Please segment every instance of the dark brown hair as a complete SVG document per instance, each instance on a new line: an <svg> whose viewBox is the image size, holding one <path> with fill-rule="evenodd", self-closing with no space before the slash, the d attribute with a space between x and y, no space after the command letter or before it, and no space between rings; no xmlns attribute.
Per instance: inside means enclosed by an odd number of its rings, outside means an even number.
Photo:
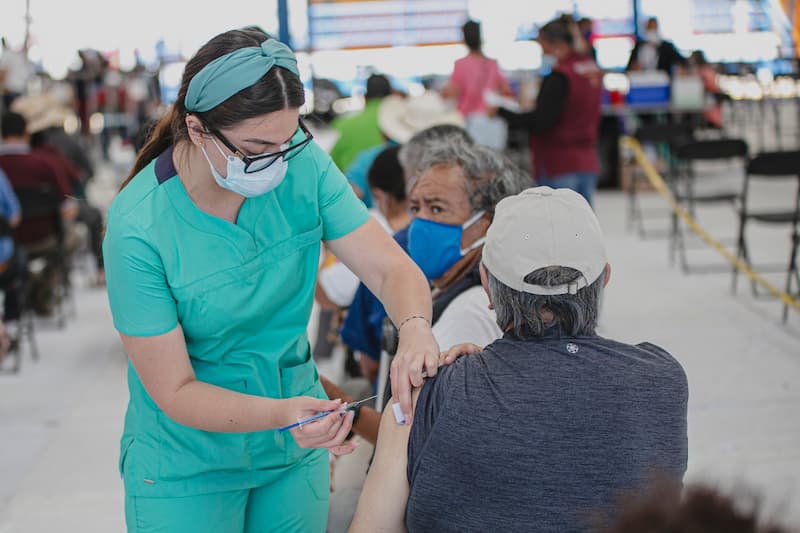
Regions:
<svg viewBox="0 0 800 533"><path fill-rule="evenodd" d="M630 498L625 502L613 527L598 530L602 533L772 533L785 533L784 529L776 525L760 523L758 512L758 499L751 494L746 497L735 498L707 485L691 485L682 490L679 484L661 480L654 488L643 495Z"/></svg>
<svg viewBox="0 0 800 533"><path fill-rule="evenodd" d="M268 38L268 34L256 29L230 30L230 31L217 35L200 48L186 64L175 103L153 128L146 142L138 154L132 170L121 186L125 187L134 176L171 145L189 137L185 120L187 113L184 102L191 79L209 63L215 59L240 48L258 46ZM253 85L242 90L209 111L194 113L211 130L219 130L251 118L287 108L300 108L305 102L303 85L298 76L285 69L274 67Z"/></svg>
<svg viewBox="0 0 800 533"><path fill-rule="evenodd" d="M472 20L468 20L462 27L464 42L470 51L481 51L481 31L479 22Z"/></svg>
<svg viewBox="0 0 800 533"><path fill-rule="evenodd" d="M542 26L539 30L538 38L546 41L549 43L556 44L561 42L565 43L571 47L574 45L574 38L572 33L570 30L570 23L568 22L562 17L562 18L555 19Z"/></svg>

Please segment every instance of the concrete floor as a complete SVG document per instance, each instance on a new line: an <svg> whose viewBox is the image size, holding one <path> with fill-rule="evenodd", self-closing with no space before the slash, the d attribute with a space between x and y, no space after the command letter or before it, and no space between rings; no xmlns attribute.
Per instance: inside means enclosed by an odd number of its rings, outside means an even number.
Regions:
<svg viewBox="0 0 800 533"><path fill-rule="evenodd" d="M730 295L730 274L684 275L667 264L667 245L663 239L642 240L625 229L625 196L609 191L599 195L595 204L607 237L614 277L605 298L600 334L628 342L652 341L673 353L686 368L690 386L689 423L689 481L701 480L730 488L747 486L762 495L765 513L800 528L800 313L791 313L788 325L780 322L780 305L772 300L754 300L743 283L737 296ZM105 292L78 283L77 314L62 330L42 321L37 332L42 359L36 363L27 358L19 375L0 375L0 532L112 532L124 530L122 486L117 473L118 442L127 398L124 355L111 323ZM787 230L757 228L752 232L755 256L767 262L787 260ZM337 490L356 494L367 452L337 465ZM733 235L733 218L725 209L701 215L701 221L717 236ZM100 177L93 193L100 203L111 197L120 170L111 168ZM792 193L778 186L763 193L761 201L774 205ZM715 254L698 248L690 256L698 262L719 263ZM326 362L326 372L341 380L338 365ZM341 531L345 522L340 516L332 531ZM645 200L654 207L661 201L652 195ZM665 226L664 220L652 222L653 227Z"/></svg>

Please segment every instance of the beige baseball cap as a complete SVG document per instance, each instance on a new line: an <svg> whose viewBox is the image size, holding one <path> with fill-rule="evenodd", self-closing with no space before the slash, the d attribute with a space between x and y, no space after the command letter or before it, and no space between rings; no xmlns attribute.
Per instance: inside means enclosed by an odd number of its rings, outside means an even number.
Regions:
<svg viewBox="0 0 800 533"><path fill-rule="evenodd" d="M507 286L517 291L541 295L575 294L578 290L595 282L604 272L607 259L603 236L599 223L590 205L581 195L569 189L554 189L544 186L528 189L516 195L502 199L496 207L494 218L488 230L483 253L483 263L495 278ZM568 267L580 271L583 276L573 283L556 286L542 286L525 283L524 278L536 270L552 266Z"/></svg>

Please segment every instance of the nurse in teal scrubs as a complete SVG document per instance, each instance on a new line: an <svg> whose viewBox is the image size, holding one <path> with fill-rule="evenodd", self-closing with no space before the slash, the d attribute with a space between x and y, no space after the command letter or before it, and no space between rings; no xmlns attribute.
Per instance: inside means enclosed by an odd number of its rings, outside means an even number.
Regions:
<svg viewBox="0 0 800 533"><path fill-rule="evenodd" d="M130 360L128 379L130 397L121 444L120 468L126 492L126 521L130 532L202 532L325 531L329 486L328 451L345 454L353 449L343 442L351 427L352 415L339 412L340 402L325 398L305 333L312 305L321 240L379 296L400 330L400 347L393 370L393 385L406 413L410 413L410 388L421 383L423 370L435 375L439 350L430 330L431 302L427 283L421 272L369 215L329 156L315 143L298 115L305 98L294 55L286 46L255 30L234 30L211 39L187 64L176 103L154 130L110 209L104 247L109 298L114 321ZM283 434L275 429L325 410L332 414Z"/></svg>

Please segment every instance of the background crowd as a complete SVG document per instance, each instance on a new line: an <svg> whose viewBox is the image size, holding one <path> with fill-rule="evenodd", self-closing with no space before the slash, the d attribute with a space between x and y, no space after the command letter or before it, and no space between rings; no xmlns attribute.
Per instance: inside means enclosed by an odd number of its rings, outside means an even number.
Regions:
<svg viewBox="0 0 800 533"><path fill-rule="evenodd" d="M442 350L459 347L442 358L446 364L474 356L518 325L510 301L498 302L497 282L483 270L485 248L499 203L537 185L574 191L592 206L604 166L601 134L606 92L592 45L591 21L565 15L539 27L537 41L543 50L545 67L533 106L523 106L496 61L483 52L480 22L469 20L462 26L466 55L457 61L446 83L419 94L404 94L378 68L364 80L364 108L327 121L310 111L307 119L313 131L326 134L330 156L383 229L399 243L429 279L433 300L433 333ZM3 42L0 76L3 97L0 152L0 284L4 297L0 345L0 366L19 372L26 338L35 351L34 328L49 320L67 328L74 272L81 268L93 287L102 288L105 282L102 249L105 209L88 195L97 166L109 163L115 148L137 152L146 141L153 123L167 110L157 75L140 66L124 73L95 50L80 51L81 64L62 81L37 73L24 54ZM578 525L575 510L604 512L619 518L619 524L606 523L597 531L780 531L758 525L757 510L745 514L724 495L702 487L681 493L679 486L686 468L686 381L679 364L657 346L644 349L670 372L647 374L634 365L605 368L619 379L605 394L622 394L625 405L651 403L653 409L621 422L615 415L621 404L609 400L592 423L618 427L617 436L645 431L652 439L637 446L605 443L606 433L582 435L586 442L561 443L549 451L563 460L573 478L550 464L552 480L569 481L571 494L552 504L543 495L534 507L555 514L555 523ZM344 351L345 383L321 377L329 397L350 400L377 393L379 408L390 398L386 372L397 334L377 298L328 250L322 249L315 298L320 310L314 357L320 362ZM693 76L701 80L708 102L699 113L670 115L666 121L712 132L724 128L722 106L728 99L719 86L716 72L699 49L686 58L659 30L658 20L650 18L632 50L627 71L660 71L671 77ZM463 478L455 485L415 485L446 492L454 504L491 497L495 485L513 476L513 469L482 469L484 487L468 492ZM483 443L500 436L493 445L509 463L519 451L508 440L534 441L537 433L517 435L503 433L504 420L495 420L483 434ZM379 443L380 410L366 405L356 412L352 433L372 444ZM640 486L652 467L668 471L669 482L652 485L655 497L625 500L620 513L616 496ZM481 390L491 404L495 386L528 387L533 384L516 382L495 367L479 385L465 379L464 390ZM603 291L595 285L593 314L567 336L594 336ZM548 416L565 381L551 381L533 416ZM452 506L447 514L452 530L465 530L493 513L465 516ZM454 464L414 464L407 474L442 478ZM410 501L408 524L423 531L425 512L418 492ZM600 482L578 467L583 453L595 453L593 468L608 467ZM528 315L544 308L560 312L574 303L550 299L519 312ZM553 287L576 282L561 271L551 279L525 279L525 283ZM477 413L477 418L449 419L455 429L485 423L491 414ZM358 497L333 497L348 518L355 514ZM464 455L481 435L469 431L447 446L467 445ZM424 447L412 437L408 461L425 457ZM440 412L446 399L424 397L429 412ZM586 375L575 387L592 391L598 374ZM640 113L636 120L641 126L660 122L654 113ZM641 451L663 445L660 465ZM518 488L525 496L539 481L529 477ZM609 275L604 261L589 285ZM524 509L508 515L523 520L535 516ZM563 380L585 368L564 366ZM543 330L533 335L523 327L516 336L547 337ZM558 415L571 418L591 404ZM497 412L520 407L497 402ZM540 448L551 444L539 431ZM486 509L508 511L487 502ZM603 354L621 348L605 345ZM647 152L657 160L653 146Z"/></svg>

